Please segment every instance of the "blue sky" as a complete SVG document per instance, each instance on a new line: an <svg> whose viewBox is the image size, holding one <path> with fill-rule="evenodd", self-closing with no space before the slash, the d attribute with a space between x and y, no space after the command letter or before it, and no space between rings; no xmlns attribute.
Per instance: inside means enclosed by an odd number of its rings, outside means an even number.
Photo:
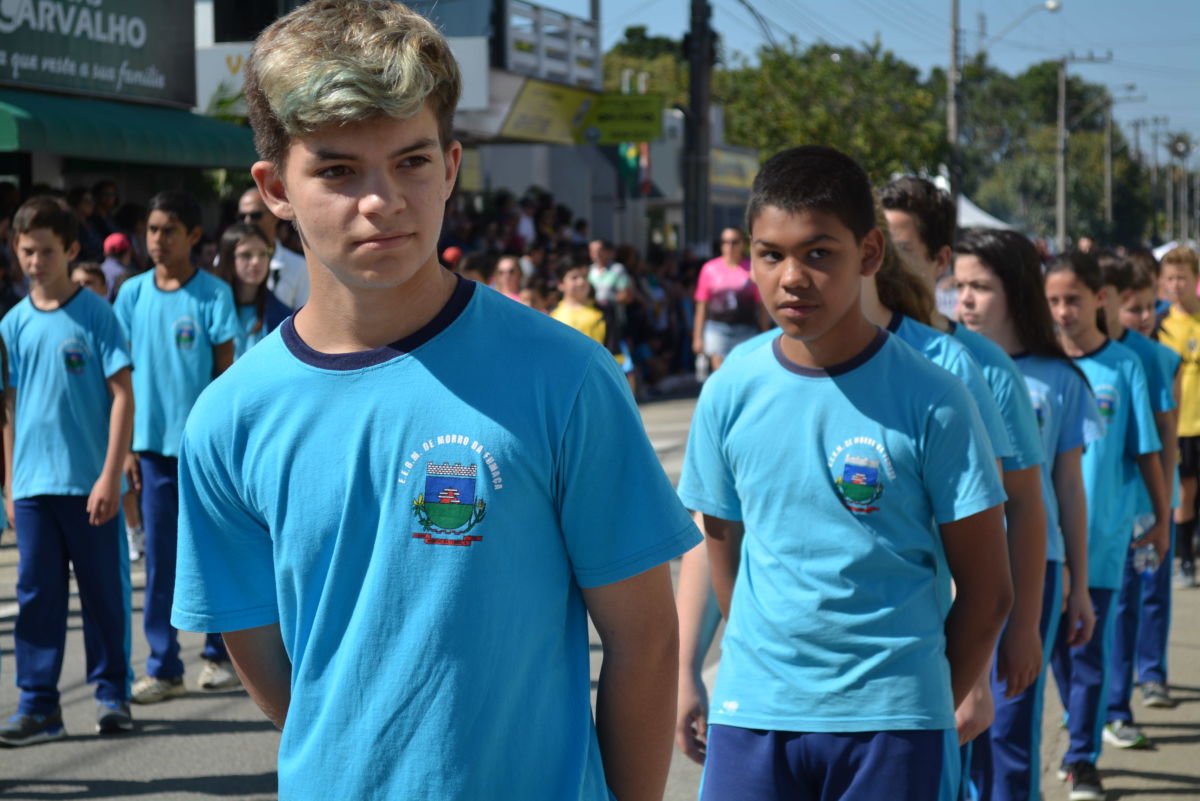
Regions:
<svg viewBox="0 0 1200 801"><path fill-rule="evenodd" d="M1007 72L1016 73L1035 63L1069 53L1105 55L1112 50L1111 64L1071 64L1070 71L1091 81L1109 86L1114 95L1146 95L1144 102L1117 103L1113 113L1132 143L1133 131L1127 124L1136 118L1169 117L1168 131L1187 131L1200 143L1200 0L1062 0L1062 8L1054 14L1039 10L989 48L989 59ZM950 0L748 0L766 19L777 40L791 34L806 44L819 40L849 45L872 40L877 33L884 46L926 71L949 60ZM601 0L602 40L606 49L619 39L628 25L646 25L651 33L679 37L688 26L689 0ZM963 47L970 53L978 47L979 14L984 14L989 37L998 33L1039 2L1032 0L959 0ZM730 49L751 55L764 40L761 30L738 0L712 0L713 23ZM588 0L541 0L542 4L584 17L588 14ZM1142 148L1150 151L1149 128L1142 132ZM1132 93L1121 88L1130 82L1137 85ZM1200 164L1200 150L1192 160Z"/></svg>

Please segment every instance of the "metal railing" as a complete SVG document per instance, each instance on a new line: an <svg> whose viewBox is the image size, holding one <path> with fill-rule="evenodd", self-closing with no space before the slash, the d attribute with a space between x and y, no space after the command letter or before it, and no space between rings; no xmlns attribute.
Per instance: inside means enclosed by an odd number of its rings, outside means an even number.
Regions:
<svg viewBox="0 0 1200 801"><path fill-rule="evenodd" d="M602 85L603 76L602 55L600 50L598 25L594 22L520 0L510 0L507 4L509 10L507 36L507 68L514 72L578 86L599 89Z"/></svg>

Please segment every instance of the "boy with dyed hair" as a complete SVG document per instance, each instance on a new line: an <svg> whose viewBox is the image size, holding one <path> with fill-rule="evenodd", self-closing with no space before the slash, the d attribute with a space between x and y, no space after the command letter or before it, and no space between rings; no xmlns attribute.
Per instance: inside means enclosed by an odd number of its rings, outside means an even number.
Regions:
<svg viewBox="0 0 1200 801"><path fill-rule="evenodd" d="M659 799L669 763L677 638L667 561L696 544L698 533L671 491L614 361L600 344L442 268L435 253L446 201L453 189L462 147L451 137L460 76L446 42L429 22L399 3L382 0L317 0L276 21L256 41L246 75L246 95L261 157L251 171L272 213L295 224L302 236L312 289L308 303L237 362L202 396L190 418L182 446L180 558L174 620L181 628L222 632L250 695L283 730L279 754L280 797L478 799ZM587 615L595 622L605 651L592 724Z"/></svg>
<svg viewBox="0 0 1200 801"><path fill-rule="evenodd" d="M728 363L706 383L696 410L679 488L683 504L703 514L715 594L727 621L721 668L712 699L702 800L799 798L878 799L881 786L895 799L950 798L960 782L954 710L983 674L1012 598L1003 525L1003 493L994 455L975 406L961 382L867 319L861 308L862 279L878 270L885 247L868 178L852 159L830 148L807 145L770 158L756 177L747 212L752 271L766 307L782 331L775 341ZM950 577L958 587L951 602Z"/></svg>
<svg viewBox="0 0 1200 801"><path fill-rule="evenodd" d="M20 701L16 715L0 726L0 745L19 746L65 737L57 688L64 654L70 585L67 564L73 567L82 607L89 683L96 683L97 731L105 735L130 729L127 643L130 615L127 553L116 519L120 503L122 461L129 446L133 409L129 354L119 325L106 300L70 281L69 262L78 254L77 217L61 200L43 196L26 201L14 218L15 249L22 269L30 281L30 293L0 322L0 336L7 361L6 417L4 431L6 512L16 531L19 554L17 593L19 609L13 637Z"/></svg>

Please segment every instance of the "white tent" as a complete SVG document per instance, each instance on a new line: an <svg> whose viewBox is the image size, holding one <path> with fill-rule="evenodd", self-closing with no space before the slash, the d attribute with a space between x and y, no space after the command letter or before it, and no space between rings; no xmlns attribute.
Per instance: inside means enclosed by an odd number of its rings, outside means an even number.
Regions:
<svg viewBox="0 0 1200 801"><path fill-rule="evenodd" d="M962 229L971 228L983 228L1013 230L1014 227L985 212L964 195L960 195L958 201L958 227Z"/></svg>

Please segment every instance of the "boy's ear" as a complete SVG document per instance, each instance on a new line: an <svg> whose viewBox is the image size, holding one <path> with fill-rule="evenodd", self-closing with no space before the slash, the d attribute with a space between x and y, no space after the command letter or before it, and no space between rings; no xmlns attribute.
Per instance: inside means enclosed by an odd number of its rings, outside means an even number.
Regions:
<svg viewBox="0 0 1200 801"><path fill-rule="evenodd" d="M934 262L937 268L938 276L942 275L946 270L952 266L953 260L953 249L948 245L944 245L934 256Z"/></svg>
<svg viewBox="0 0 1200 801"><path fill-rule="evenodd" d="M188 242L190 247L195 247L202 237L204 233L202 226L196 226L188 232Z"/></svg>
<svg viewBox="0 0 1200 801"><path fill-rule="evenodd" d="M282 176L283 170L270 161L262 160L253 164L250 169L251 174L264 201L274 216L280 219L294 220L295 216Z"/></svg>
<svg viewBox="0 0 1200 801"><path fill-rule="evenodd" d="M67 248L65 253L68 264L76 260L79 254L81 246L79 241L75 241L72 245Z"/></svg>
<svg viewBox="0 0 1200 801"><path fill-rule="evenodd" d="M867 277L875 274L881 266L885 250L885 241L883 233L879 228L872 228L864 237L860 244L861 254L861 276Z"/></svg>
<svg viewBox="0 0 1200 801"><path fill-rule="evenodd" d="M455 186L458 173L461 166L462 152L462 144L454 139L443 151L445 161L446 175L445 191L441 200L445 201L449 199Z"/></svg>

